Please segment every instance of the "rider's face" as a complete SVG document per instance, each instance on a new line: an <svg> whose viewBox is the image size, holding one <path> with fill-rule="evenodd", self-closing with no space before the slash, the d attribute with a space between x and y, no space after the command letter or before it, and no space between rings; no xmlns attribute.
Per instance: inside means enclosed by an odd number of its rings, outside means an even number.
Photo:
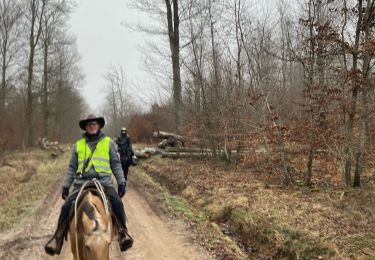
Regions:
<svg viewBox="0 0 375 260"><path fill-rule="evenodd" d="M94 135L92 134L97 134L99 130L99 123L96 121L91 121L86 124L86 132L89 134Z"/></svg>

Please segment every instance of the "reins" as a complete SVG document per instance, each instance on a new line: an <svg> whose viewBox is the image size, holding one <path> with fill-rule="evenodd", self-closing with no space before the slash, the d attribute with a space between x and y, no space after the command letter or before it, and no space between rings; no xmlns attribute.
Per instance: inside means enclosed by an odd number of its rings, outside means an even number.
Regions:
<svg viewBox="0 0 375 260"><path fill-rule="evenodd" d="M75 224L76 250L77 260L80 260L79 256L78 245L78 241L77 222L78 222L77 211L79 198L80 198L84 189L87 185L89 183L92 181L95 185L99 193L104 205L106 215L110 214L109 213L108 207L108 203L103 187L100 183L96 178L93 178L91 181L89 180L84 183L81 187L76 199L75 204L74 210Z"/></svg>

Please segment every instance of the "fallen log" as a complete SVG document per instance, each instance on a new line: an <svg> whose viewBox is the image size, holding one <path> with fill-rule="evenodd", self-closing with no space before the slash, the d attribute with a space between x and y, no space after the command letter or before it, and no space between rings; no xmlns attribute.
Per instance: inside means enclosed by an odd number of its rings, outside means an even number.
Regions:
<svg viewBox="0 0 375 260"><path fill-rule="evenodd" d="M165 150L167 152L199 152L197 153L201 152L212 151L209 149L204 149L196 147L166 147Z"/></svg>
<svg viewBox="0 0 375 260"><path fill-rule="evenodd" d="M186 143L190 144L203 147L207 146L207 141L205 140L200 139L196 138L190 138L186 137L176 134L168 132L162 131L155 131L153 134L154 137L160 139L164 139L159 143L158 147L163 149L167 147L184 147Z"/></svg>
<svg viewBox="0 0 375 260"><path fill-rule="evenodd" d="M213 153L211 151L199 152L171 152L163 151L162 153L161 151L162 158L174 158L172 159L181 158L200 158L213 157ZM237 162L242 158L242 156L239 152L232 151L228 158L230 161ZM225 152L221 151L217 153L217 156L222 157L226 157Z"/></svg>
<svg viewBox="0 0 375 260"><path fill-rule="evenodd" d="M211 154L192 153L175 153L163 152L162 154L162 158L170 158L174 159L183 158L203 158L210 157L213 155Z"/></svg>
<svg viewBox="0 0 375 260"><path fill-rule="evenodd" d="M144 148L140 150L134 150L134 154L139 158L148 158L155 154L157 154L160 152L155 148L145 147L147 148Z"/></svg>
<svg viewBox="0 0 375 260"><path fill-rule="evenodd" d="M185 141L186 139L186 138L176 134L163 131L155 131L153 134L154 137L157 138L162 139L166 139L172 137L176 139L181 141Z"/></svg>

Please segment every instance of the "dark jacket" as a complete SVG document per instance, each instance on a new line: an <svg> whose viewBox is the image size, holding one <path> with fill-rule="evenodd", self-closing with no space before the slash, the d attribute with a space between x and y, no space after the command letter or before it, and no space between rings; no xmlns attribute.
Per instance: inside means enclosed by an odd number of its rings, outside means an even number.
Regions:
<svg viewBox="0 0 375 260"><path fill-rule="evenodd" d="M129 166L132 162L132 157L134 154L132 148L132 144L130 139L128 135L126 134L122 134L116 139L116 143L118 147L118 152L120 155L121 162L124 164L129 164Z"/></svg>
<svg viewBox="0 0 375 260"><path fill-rule="evenodd" d="M93 165L85 175L85 179L79 178L76 173L78 166L78 155L76 149L76 144L74 144L71 159L69 164L68 171L64 179L63 187L69 188L73 183L75 189L79 188L86 182L88 178L97 178L103 186L113 186L112 178L112 174L102 173L97 173ZM125 179L123 173L120 161L116 151L116 146L112 139L110 142L110 163L111 169L116 180L119 185L125 183ZM86 138L88 144L91 150L95 147L99 140L105 137L105 134L101 133L94 139L88 138L84 133L83 137Z"/></svg>

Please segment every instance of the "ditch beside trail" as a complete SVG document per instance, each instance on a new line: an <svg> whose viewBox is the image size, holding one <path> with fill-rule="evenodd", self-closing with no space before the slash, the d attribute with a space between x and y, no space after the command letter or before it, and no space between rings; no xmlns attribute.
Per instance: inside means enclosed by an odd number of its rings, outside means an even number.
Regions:
<svg viewBox="0 0 375 260"><path fill-rule="evenodd" d="M124 201L128 219L128 224L129 230L135 241L134 245L131 249L124 253L120 252L117 241L113 241L111 245L110 255L110 259L212 259L212 257L202 248L192 242L187 234L188 228L182 222L175 220L165 220L159 217L150 207L145 199L141 196L137 190L132 189L132 183L130 183L130 187L125 197ZM0 259L72 259L69 240L64 245L62 253L59 256L51 257L44 253L43 247L49 236L53 233L61 206L63 202L60 198L60 189L55 189L49 197L49 202L45 203L45 207L37 213L35 218L29 220L25 225L14 230L9 231L0 232Z"/></svg>

